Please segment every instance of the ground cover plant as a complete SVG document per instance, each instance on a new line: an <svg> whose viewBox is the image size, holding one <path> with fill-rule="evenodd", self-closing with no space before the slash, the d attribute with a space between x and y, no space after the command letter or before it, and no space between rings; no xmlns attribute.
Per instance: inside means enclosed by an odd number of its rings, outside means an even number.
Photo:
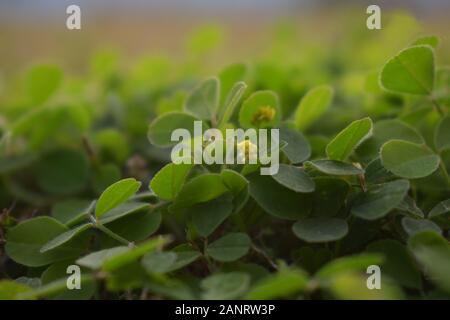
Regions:
<svg viewBox="0 0 450 320"><path fill-rule="evenodd" d="M335 44L322 50L300 45L285 24L276 33L270 50L246 63L233 63L212 74L205 65L219 30L206 26L191 37L186 60L174 63L158 56L145 58L129 71L121 71L112 52L101 52L92 59L92 70L82 78L68 75L55 65L37 64L7 87L20 93L1 99L0 214L0 299L448 299L450 295L450 177L450 69L440 62L440 38L398 29L411 19L400 14L376 37L364 37L358 33L349 33L342 46ZM280 128L280 169L274 176L259 174L259 165L239 165L175 164L170 162L171 134L177 127L192 130L195 119L210 128ZM68 266L81 266L81 290L67 289ZM367 288L368 266L381 266L381 289Z"/></svg>

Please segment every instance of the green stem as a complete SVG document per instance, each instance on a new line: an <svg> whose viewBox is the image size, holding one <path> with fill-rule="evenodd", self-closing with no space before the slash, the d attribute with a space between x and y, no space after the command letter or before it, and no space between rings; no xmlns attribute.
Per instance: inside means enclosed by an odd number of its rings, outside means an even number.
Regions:
<svg viewBox="0 0 450 320"><path fill-rule="evenodd" d="M441 171L444 176L449 187L450 187L450 177L448 173L445 165L443 161L441 160L443 159L440 159L440 163L439 166Z"/></svg>
<svg viewBox="0 0 450 320"><path fill-rule="evenodd" d="M111 230L104 226L101 222L97 220L92 216L90 216L90 218L95 227L96 228L100 230L107 235L121 243L130 247L134 246L134 243L129 241L126 239L120 236Z"/></svg>
<svg viewBox="0 0 450 320"><path fill-rule="evenodd" d="M153 210L157 210L164 207L165 206L169 204L169 202L161 201L163 202L160 202L156 204L150 204L151 209Z"/></svg>

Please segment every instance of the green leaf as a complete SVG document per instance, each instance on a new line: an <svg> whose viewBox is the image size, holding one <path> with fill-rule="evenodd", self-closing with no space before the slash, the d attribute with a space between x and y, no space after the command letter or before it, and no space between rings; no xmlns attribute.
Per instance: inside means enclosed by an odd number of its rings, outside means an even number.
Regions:
<svg viewBox="0 0 450 320"><path fill-rule="evenodd" d="M409 181L405 180L396 180L388 183L372 186L367 192L359 194L354 203L351 210L352 214L366 220L375 220L383 217L398 206L404 199L410 187Z"/></svg>
<svg viewBox="0 0 450 320"><path fill-rule="evenodd" d="M397 140L391 140L383 145L381 149L381 160L384 167L397 176L404 178L413 179L422 178L431 175L438 168L440 160L439 156L435 155L429 148L424 145L420 145L405 141Z"/></svg>
<svg viewBox="0 0 450 320"><path fill-rule="evenodd" d="M344 176L355 175L359 175L364 173L365 171L350 164L334 160L317 160L305 162L305 168L313 168L319 171L328 175Z"/></svg>
<svg viewBox="0 0 450 320"><path fill-rule="evenodd" d="M384 89L395 92L423 95L428 95L432 92L434 84L435 67L434 66L434 53L432 47L425 45L419 45L417 46L413 46L403 50L385 64L380 75L380 82Z"/></svg>
<svg viewBox="0 0 450 320"><path fill-rule="evenodd" d="M128 203L123 203L105 213L105 214L101 216L100 221L103 224L107 224L127 216L150 209L149 204L142 202L126 202Z"/></svg>
<svg viewBox="0 0 450 320"><path fill-rule="evenodd" d="M279 129L279 139L286 142L288 144L281 150L287 157L291 163L295 164L303 162L308 159L311 155L311 148L308 142L305 138L300 132L285 127Z"/></svg>
<svg viewBox="0 0 450 320"><path fill-rule="evenodd" d="M244 176L237 172L233 170L227 169L225 169L221 171L221 175L223 180L223 182L228 189L235 197L239 195L248 185L248 181Z"/></svg>
<svg viewBox="0 0 450 320"><path fill-rule="evenodd" d="M247 290L249 286L250 282L250 277L248 274L241 272L231 272L229 273L220 273L214 274L202 280L200 285L203 290L202 297L203 299L212 300L221 300L234 299L238 298L244 294Z"/></svg>
<svg viewBox="0 0 450 320"><path fill-rule="evenodd" d="M161 248L170 241L169 237L165 236L157 236L129 249L130 250L120 252L108 257L102 264L102 269L106 271L112 271L116 270L137 260L147 253Z"/></svg>
<svg viewBox="0 0 450 320"><path fill-rule="evenodd" d="M434 142L436 147L438 151L442 151L448 149L450 149L450 116L446 116L440 120L435 132L434 138Z"/></svg>
<svg viewBox="0 0 450 320"><path fill-rule="evenodd" d="M314 179L316 187L313 196L313 200L312 211L311 216L318 217L329 217L334 216L339 213L340 210L344 205L348 195L351 188L348 182L344 180L332 177L318 177Z"/></svg>
<svg viewBox="0 0 450 320"><path fill-rule="evenodd" d="M234 113L235 109L248 86L243 82L237 82L231 89L228 94L227 98L224 102L224 107L222 113L224 114L219 114L220 123L219 124L219 128L223 128L224 125L230 120Z"/></svg>
<svg viewBox="0 0 450 320"><path fill-rule="evenodd" d="M405 299L402 290L398 287L394 285L390 281L386 281L381 277L381 286L380 290L372 290L367 287L367 274L363 274L351 272L345 272L337 275L330 280L328 285L328 289L336 299L345 300L398 300Z"/></svg>
<svg viewBox="0 0 450 320"><path fill-rule="evenodd" d="M67 289L67 279L60 279L51 282L45 285L43 285L33 290L22 293L17 296L21 299L33 299L51 297L57 294L64 293ZM93 284L94 278L90 275L82 275L80 278L81 287Z"/></svg>
<svg viewBox="0 0 450 320"><path fill-rule="evenodd" d="M435 49L436 49L439 44L440 40L437 36L432 36L424 36L419 38L412 43L412 45L428 45Z"/></svg>
<svg viewBox="0 0 450 320"><path fill-rule="evenodd" d="M450 293L450 276L448 270L450 270L450 249L445 250L437 248L425 248L417 249L413 252L419 261L425 268L425 272L429 275L432 282L437 286Z"/></svg>
<svg viewBox="0 0 450 320"><path fill-rule="evenodd" d="M414 199L407 195L403 200L396 208L397 209L401 211L403 211L411 215L412 217L417 218L424 218L424 215L422 211L417 205L414 200Z"/></svg>
<svg viewBox="0 0 450 320"><path fill-rule="evenodd" d="M383 166L380 158L376 158L369 163L365 170L365 178L367 183L375 184L380 183L382 183L393 180L396 177L391 173Z"/></svg>
<svg viewBox="0 0 450 320"><path fill-rule="evenodd" d="M384 258L384 262L382 268L383 272L400 285L410 288L417 289L421 289L421 275L412 256L405 246L394 240L386 239L374 242L368 245L367 250L370 252L381 254Z"/></svg>
<svg viewBox="0 0 450 320"><path fill-rule="evenodd" d="M91 253L77 260L76 263L93 270L102 269L106 271L114 271L126 265L128 265L134 262L140 258L145 254L153 251L161 247L168 242L169 238L161 236L152 238L134 247L130 247L120 246Z"/></svg>
<svg viewBox="0 0 450 320"><path fill-rule="evenodd" d="M0 174L4 175L5 174L16 172L22 169L27 167L31 164L38 158L36 154L26 154L22 155L15 155L7 156L3 155L0 159ZM6 137L7 137L5 133L0 140L0 149L3 147L1 142L5 142Z"/></svg>
<svg viewBox="0 0 450 320"><path fill-rule="evenodd" d="M450 212L450 198L439 203L432 208L428 215L429 218L433 218L438 216L443 215Z"/></svg>
<svg viewBox="0 0 450 320"><path fill-rule="evenodd" d="M108 187L102 194L98 200L96 205L95 212L96 217L99 218L110 210L116 207L120 204L124 202L134 195L139 189L142 184L133 178L128 178L119 181Z"/></svg>
<svg viewBox="0 0 450 320"><path fill-rule="evenodd" d="M177 129L185 129L189 131L191 137L194 137L194 121L198 121L198 119L192 115L180 112L170 112L166 113L152 121L149 127L148 132L148 138L151 143L156 146L161 147L168 147L174 145L178 143L178 141L171 141L172 132ZM204 122L202 126L207 126Z"/></svg>
<svg viewBox="0 0 450 320"><path fill-rule="evenodd" d="M203 237L207 237L218 228L220 224L224 222L227 217L231 214L233 209L232 196L229 194L225 194L225 195L205 203L197 204L190 208L189 212L191 212L192 218L192 222L195 228L199 235Z"/></svg>
<svg viewBox="0 0 450 320"><path fill-rule="evenodd" d="M425 231L416 234L408 240L408 246L424 269L425 273L429 276L431 281L436 285L450 294L450 277L448 271L450 267L450 246L447 240L435 232L433 231Z"/></svg>
<svg viewBox="0 0 450 320"><path fill-rule="evenodd" d="M26 84L27 91L30 97L33 104L40 104L46 101L60 86L62 81L63 75L62 71L56 66L50 65L36 65L27 73Z"/></svg>
<svg viewBox="0 0 450 320"><path fill-rule="evenodd" d="M381 146L388 141L393 139L400 140L408 141L414 143L421 144L425 143L424 139L416 129L409 125L397 119L391 119L387 120L383 120L379 121L374 124L373 136L362 145L360 149L361 153L367 152L369 158L374 158L378 156Z"/></svg>
<svg viewBox="0 0 450 320"><path fill-rule="evenodd" d="M54 300L86 300L90 299L94 295L96 288L95 280L91 277L90 281L87 279L81 283L80 289L72 290L68 289L66 285L63 289L55 294L46 296L46 298L50 298ZM43 286L47 286L56 281L65 281L67 284L67 278L69 274L67 272L69 266L74 264L74 261L70 260L56 263L50 266L43 272L41 277ZM90 275L86 269L81 268L81 277L88 278Z"/></svg>
<svg viewBox="0 0 450 320"><path fill-rule="evenodd" d="M369 118L365 118L353 122L337 135L326 147L326 151L328 158L332 160L336 160L345 161L353 152L360 144L372 135L372 120Z"/></svg>
<svg viewBox="0 0 450 320"><path fill-rule="evenodd" d="M243 233L230 233L208 245L206 253L214 259L218 261L224 262L228 262L237 260L247 254L250 248L251 241L247 234Z"/></svg>
<svg viewBox="0 0 450 320"><path fill-rule="evenodd" d="M417 233L408 239L408 248L412 251L419 250L423 247L430 247L437 248L445 250L450 249L450 246L447 240L438 233L434 231L423 231Z"/></svg>
<svg viewBox="0 0 450 320"><path fill-rule="evenodd" d="M32 290L32 288L24 284L11 280L0 280L0 300L21 300L20 295L20 294L28 292Z"/></svg>
<svg viewBox="0 0 450 320"><path fill-rule="evenodd" d="M86 223L79 226L73 229L67 231L59 235L48 242L40 249L40 253L44 253L61 246L62 245L68 242L77 236L92 228L94 224L90 223Z"/></svg>
<svg viewBox="0 0 450 320"><path fill-rule="evenodd" d="M225 67L219 74L221 99L220 101L221 109L223 115L223 108L227 105L226 101L230 101L230 97L234 95L232 93L237 83L240 82L245 81L246 76L248 72L248 68L247 68L246 64L240 63L235 63Z"/></svg>
<svg viewBox="0 0 450 320"><path fill-rule="evenodd" d="M77 260L76 264L93 270L100 269L105 261L118 254L126 252L130 250L130 248L125 246L119 246L121 247L116 247L93 252Z"/></svg>
<svg viewBox="0 0 450 320"><path fill-rule="evenodd" d="M401 222L403 228L408 235L411 236L424 231L434 231L440 234L442 231L438 225L437 225L433 222L429 220L423 219L415 219L407 217L404 217Z"/></svg>
<svg viewBox="0 0 450 320"><path fill-rule="evenodd" d="M89 166L88 161L85 155L78 151L70 149L56 149L44 155L36 165L35 172L37 183L42 190L51 194L60 195L65 195L81 191L87 184L89 177Z"/></svg>
<svg viewBox="0 0 450 320"><path fill-rule="evenodd" d="M334 218L310 218L308 219L303 219L296 222L292 227L294 234L300 239L310 243L318 243L335 241L340 239L344 237L348 232L348 226L345 220Z"/></svg>
<svg viewBox="0 0 450 320"><path fill-rule="evenodd" d="M78 223L88 218L90 212L95 204L95 201L85 200L79 200L73 199L59 202L54 205L51 213L53 217L65 225L70 226Z"/></svg>
<svg viewBox="0 0 450 320"><path fill-rule="evenodd" d="M288 268L285 267L280 269L277 273L270 275L263 279L251 288L249 292L245 297L245 299L256 300L268 300L273 299L286 298L290 296L303 291L307 288L308 282L308 278L306 273L300 269Z"/></svg>
<svg viewBox="0 0 450 320"><path fill-rule="evenodd" d="M273 91L258 91L254 93L244 101L241 107L239 115L239 121L242 127L247 128L265 128L277 126L281 119L281 110L278 97Z"/></svg>
<svg viewBox="0 0 450 320"><path fill-rule="evenodd" d="M124 136L119 130L111 128L106 128L96 132L93 140L96 146L101 157L108 160L112 160L120 163L125 161L129 153L129 143ZM114 176L117 176L117 172L113 172ZM112 169L108 169L109 172Z"/></svg>
<svg viewBox="0 0 450 320"><path fill-rule="evenodd" d="M130 241L141 241L147 238L159 229L162 219L161 211L149 210L147 203L143 209L130 212L119 219L106 223L107 228L122 237ZM119 243L107 235L102 234L101 239L102 243L107 244L110 246L117 246ZM117 208L110 211L112 214ZM109 216L110 213L102 217Z"/></svg>
<svg viewBox="0 0 450 320"><path fill-rule="evenodd" d="M146 271L151 274L154 273L164 273L168 272L173 265L177 259L177 254L174 252L151 252L144 255L142 259L142 264Z"/></svg>
<svg viewBox="0 0 450 320"><path fill-rule="evenodd" d="M317 120L326 112L333 98L333 88L327 85L323 85L314 88L308 91L305 96L301 99L300 103L296 110L295 115L295 121L296 127L302 130L306 130Z"/></svg>
<svg viewBox="0 0 450 320"><path fill-rule="evenodd" d="M214 199L226 192L227 188L224 184L222 178L220 174L203 174L192 179L186 183L184 185L178 194L174 201L173 205L171 206L171 210L175 210L181 208L186 208L198 203L206 202L210 200Z"/></svg>
<svg viewBox="0 0 450 320"><path fill-rule="evenodd" d="M274 216L282 219L295 220L305 217L311 212L311 196L307 194L298 193L286 188L275 181L273 177L260 175L258 172L247 177L250 181L249 188L249 192L251 196L265 211Z"/></svg>
<svg viewBox="0 0 450 320"><path fill-rule="evenodd" d="M168 271L169 272L175 271L184 267L192 263L198 259L201 255L200 252L194 250L191 246L186 244L182 244L174 248L172 251L176 253L177 257L176 261L172 264Z"/></svg>
<svg viewBox="0 0 450 320"><path fill-rule="evenodd" d="M192 168L194 164L179 164L169 163L160 170L154 177L151 181L150 185L151 191L152 189L159 198L166 200L173 200L180 190L184 183L188 174Z"/></svg>
<svg viewBox="0 0 450 320"><path fill-rule="evenodd" d="M185 104L184 109L196 117L202 120L211 120L216 119L216 114L218 110L220 95L220 81L216 78L210 78L201 83L188 97Z"/></svg>
<svg viewBox="0 0 450 320"><path fill-rule="evenodd" d="M100 195L104 189L105 189L110 185L120 180L121 174L120 168L116 165L111 163L99 167L94 173L93 180L92 185L93 183L93 188L96 194Z"/></svg>
<svg viewBox="0 0 450 320"><path fill-rule="evenodd" d="M42 216L25 221L10 229L7 234L5 249L8 256L15 261L26 266L35 267L44 266L57 261L74 257L81 253L84 248L86 241L73 241L51 251L43 253L40 252L41 247L58 236L68 231L68 228L53 218Z"/></svg>
<svg viewBox="0 0 450 320"><path fill-rule="evenodd" d="M352 256L342 257L331 261L324 266L315 274L315 278L325 285L329 281L334 277L342 273L350 272L355 271L365 272L370 265L381 265L383 261L383 257L378 254L366 254L361 254Z"/></svg>
<svg viewBox="0 0 450 320"><path fill-rule="evenodd" d="M303 169L290 165L282 164L279 166L279 170L277 174L273 175L273 178L279 183L287 188L296 192L307 193L313 192L315 188L315 184L313 180L305 173Z"/></svg>

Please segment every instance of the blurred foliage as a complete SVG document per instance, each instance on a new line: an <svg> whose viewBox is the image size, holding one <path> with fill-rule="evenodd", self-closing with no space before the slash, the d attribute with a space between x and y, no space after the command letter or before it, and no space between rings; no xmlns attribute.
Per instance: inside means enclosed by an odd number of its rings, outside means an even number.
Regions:
<svg viewBox="0 0 450 320"><path fill-rule="evenodd" d="M217 24L198 28L185 40L185 51L177 60L161 54L143 56L128 64L115 50L99 51L90 58L90 69L84 74L74 75L53 64L39 64L0 80L0 208L0 275L0 299L166 298L171 299L412 299L449 298L449 177L450 161L447 112L450 105L450 71L440 60L449 54L436 38L425 37L419 23L408 15L397 13L385 17L382 31L367 31L363 15L348 15L333 36L321 38L320 30L307 37L288 21L276 24L265 47L245 62L237 61L224 65L216 60L228 33ZM195 117L206 120L211 127L281 127L281 139L286 142L279 174L273 178L254 174L251 169L171 165L166 133L177 127L189 127ZM419 80L432 81L432 91L423 94L406 78L394 79L400 70L389 59L410 45L420 45L434 57L432 80L419 74ZM65 288L65 267L76 262L83 267L82 290L74 294ZM367 266L378 263L383 271L382 290L366 289ZM423 62L423 70L430 70L430 61L420 53L412 52L413 69ZM386 81L383 89L379 81L382 66ZM403 81L408 82L406 86L395 86Z"/></svg>

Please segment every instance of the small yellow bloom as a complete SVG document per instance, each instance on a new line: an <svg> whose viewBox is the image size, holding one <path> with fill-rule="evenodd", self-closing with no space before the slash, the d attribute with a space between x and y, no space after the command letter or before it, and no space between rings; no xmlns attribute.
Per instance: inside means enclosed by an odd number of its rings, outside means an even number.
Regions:
<svg viewBox="0 0 450 320"><path fill-rule="evenodd" d="M242 162L246 163L252 161L256 161L257 159L257 151L258 149L256 145L254 144L249 140L244 140L237 144L237 156L238 162Z"/></svg>
<svg viewBox="0 0 450 320"><path fill-rule="evenodd" d="M269 122L273 120L276 114L276 110L270 106L261 106L258 110L253 116L252 120L252 124L257 125L262 123L263 122Z"/></svg>

